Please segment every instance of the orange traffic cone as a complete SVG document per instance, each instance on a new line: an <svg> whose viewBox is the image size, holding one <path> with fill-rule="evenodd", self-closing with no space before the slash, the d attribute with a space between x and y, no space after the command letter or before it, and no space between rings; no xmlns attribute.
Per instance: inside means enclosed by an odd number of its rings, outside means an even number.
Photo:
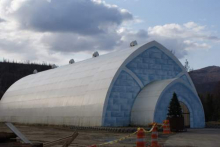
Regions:
<svg viewBox="0 0 220 147"><path fill-rule="evenodd" d="M137 135L136 147L146 147L145 138L145 133L143 129L142 128L138 130Z"/></svg>
<svg viewBox="0 0 220 147"><path fill-rule="evenodd" d="M169 120L164 120L163 123L163 134L170 134L171 133L170 128Z"/></svg>
<svg viewBox="0 0 220 147"><path fill-rule="evenodd" d="M156 124L153 129L152 131L151 138L151 147L160 147L158 143L158 135L157 124Z"/></svg>

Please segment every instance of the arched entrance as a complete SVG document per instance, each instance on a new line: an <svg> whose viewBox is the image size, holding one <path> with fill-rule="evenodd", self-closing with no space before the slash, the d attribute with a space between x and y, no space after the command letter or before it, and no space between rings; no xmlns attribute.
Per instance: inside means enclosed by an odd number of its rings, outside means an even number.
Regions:
<svg viewBox="0 0 220 147"><path fill-rule="evenodd" d="M190 113L188 107L182 102L180 102L180 103L182 110L184 119L184 123L185 127L190 128Z"/></svg>

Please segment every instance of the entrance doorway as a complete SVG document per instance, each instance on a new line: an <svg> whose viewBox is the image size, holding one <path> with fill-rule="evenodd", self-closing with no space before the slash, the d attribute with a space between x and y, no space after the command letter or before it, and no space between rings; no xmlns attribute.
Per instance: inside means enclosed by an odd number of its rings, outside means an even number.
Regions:
<svg viewBox="0 0 220 147"><path fill-rule="evenodd" d="M182 102L180 102L180 103L182 110L184 119L184 123L185 127L190 128L190 113L188 107Z"/></svg>

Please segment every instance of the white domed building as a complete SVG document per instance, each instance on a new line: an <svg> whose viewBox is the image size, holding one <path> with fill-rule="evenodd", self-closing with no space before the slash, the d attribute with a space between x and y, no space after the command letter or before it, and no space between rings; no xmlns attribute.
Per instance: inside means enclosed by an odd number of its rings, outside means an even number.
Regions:
<svg viewBox="0 0 220 147"><path fill-rule="evenodd" d="M147 125L148 123L155 122L161 123L166 118L170 101L174 92L176 93L183 109L186 113L184 115L186 124L193 128L203 128L205 125L205 121L203 107L192 82L188 74L182 65L172 53L164 47L155 41L153 41L141 46L136 46L104 55L99 56L83 61L31 75L23 78L12 85L7 91L0 102L0 121L3 122L7 121L28 124L44 124L82 126L117 126L140 125Z"/></svg>

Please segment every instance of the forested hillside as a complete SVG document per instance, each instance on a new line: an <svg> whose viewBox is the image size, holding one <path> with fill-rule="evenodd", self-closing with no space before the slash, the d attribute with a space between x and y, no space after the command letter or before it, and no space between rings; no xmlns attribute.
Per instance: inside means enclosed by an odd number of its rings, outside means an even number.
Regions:
<svg viewBox="0 0 220 147"><path fill-rule="evenodd" d="M205 113L206 121L216 121L220 120L220 67L214 66L210 66L197 70L196 70L189 72L189 74L196 88L202 102L204 109Z"/></svg>
<svg viewBox="0 0 220 147"><path fill-rule="evenodd" d="M218 82L215 86L215 88L212 93L200 94L199 95L203 105L205 113L206 121L220 121L220 82Z"/></svg>
<svg viewBox="0 0 220 147"><path fill-rule="evenodd" d="M215 90L218 83L219 81L220 83L220 67L216 66L210 66L208 67L207 67L189 72L189 74L196 88L198 93L202 94L206 94L209 93L214 94L216 92Z"/></svg>
<svg viewBox="0 0 220 147"><path fill-rule="evenodd" d="M0 99L1 99L6 90L15 82L23 77L27 76L28 75L33 74L33 72L35 69L39 72L44 71L50 69L51 69L51 65L42 64L26 63L16 63L4 62L0 62Z"/></svg>

